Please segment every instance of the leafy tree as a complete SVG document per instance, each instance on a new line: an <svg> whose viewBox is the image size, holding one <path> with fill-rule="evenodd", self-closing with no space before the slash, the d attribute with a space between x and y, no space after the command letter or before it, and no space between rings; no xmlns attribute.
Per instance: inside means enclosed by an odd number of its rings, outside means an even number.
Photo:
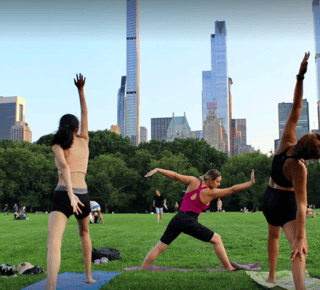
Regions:
<svg viewBox="0 0 320 290"><path fill-rule="evenodd" d="M314 162L310 162L307 166L308 170L308 181L307 185L308 199L308 203L311 204L316 204L318 207L320 203L319 184L320 176L320 163L317 161L312 161Z"/></svg>
<svg viewBox="0 0 320 290"><path fill-rule="evenodd" d="M87 182L91 199L98 200L102 206L108 205L108 210L115 210L123 212L127 211L130 206L130 201L135 198L133 194L124 190L133 185L138 177L138 173L128 168L122 158L118 156L109 154L111 155L101 155L90 161L88 167Z"/></svg>
<svg viewBox="0 0 320 290"><path fill-rule="evenodd" d="M233 186L233 185L249 181L252 169L255 169L255 176L256 184L243 191L238 192L224 198L223 202L226 209L232 211L238 211L240 208L245 206L256 210L262 205L263 195L268 185L271 170L271 166L273 158L255 151L254 153L248 153L230 158L228 160L221 170L222 178L222 182L221 187L224 188Z"/></svg>
<svg viewBox="0 0 320 290"><path fill-rule="evenodd" d="M50 133L52 134L48 134L41 137L35 142L36 144L41 145L51 146L52 139L54 134Z"/></svg>

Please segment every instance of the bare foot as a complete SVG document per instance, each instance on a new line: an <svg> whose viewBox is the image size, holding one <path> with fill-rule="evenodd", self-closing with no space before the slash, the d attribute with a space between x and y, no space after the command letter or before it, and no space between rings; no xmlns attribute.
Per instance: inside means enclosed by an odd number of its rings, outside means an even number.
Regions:
<svg viewBox="0 0 320 290"><path fill-rule="evenodd" d="M86 283L94 283L97 281L92 278L93 277L88 277L86 280Z"/></svg>
<svg viewBox="0 0 320 290"><path fill-rule="evenodd" d="M273 278L268 277L270 278L266 279L266 282L273 283L271 284L276 284L276 280Z"/></svg>
<svg viewBox="0 0 320 290"><path fill-rule="evenodd" d="M238 270L236 268L232 267L226 270L231 271L233 271Z"/></svg>

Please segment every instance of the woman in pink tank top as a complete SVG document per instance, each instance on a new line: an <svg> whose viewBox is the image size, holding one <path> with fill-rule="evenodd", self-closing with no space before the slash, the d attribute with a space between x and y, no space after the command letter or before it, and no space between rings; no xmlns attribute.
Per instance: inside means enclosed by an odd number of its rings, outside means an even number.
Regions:
<svg viewBox="0 0 320 290"><path fill-rule="evenodd" d="M218 189L221 182L221 175L219 171L215 169L210 170L203 176L199 178L179 174L173 171L156 168L145 175L145 177L149 177L158 172L174 180L177 180L188 185L188 187L182 202L179 213L174 216L168 225L163 235L160 240L156 245L147 255L142 265L142 269L146 269L158 256L162 252L166 249L171 242L179 236L182 232L203 241L213 244L215 252L225 268L230 271L236 270L230 263L221 238L219 234L215 233L198 222L198 217L204 209L209 208L210 203L213 199L222 198L236 192L247 189L255 183L254 170L251 174L251 181L235 185L229 188L222 189Z"/></svg>
<svg viewBox="0 0 320 290"><path fill-rule="evenodd" d="M60 124L59 129L53 137L51 145L53 150L58 172L58 184L54 193L49 220L48 231L47 280L46 289L56 289L57 277L60 265L61 247L62 237L69 217L74 213L78 223L84 260L86 271L86 283L92 283L97 282L92 278L91 269L91 258L92 252L89 231L89 215L91 211L89 198L85 181L85 177L87 169L89 151L88 150L88 143L89 139L88 132L87 108L84 93L85 78L79 73L74 81L79 93L81 109L81 134L77 136L79 129L79 121L74 115L68 114L64 115L60 120Z"/></svg>

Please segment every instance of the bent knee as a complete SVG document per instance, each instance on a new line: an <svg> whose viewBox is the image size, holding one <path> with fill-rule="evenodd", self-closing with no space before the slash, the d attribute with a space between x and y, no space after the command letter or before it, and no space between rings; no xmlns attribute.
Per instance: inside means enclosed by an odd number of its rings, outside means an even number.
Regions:
<svg viewBox="0 0 320 290"><path fill-rule="evenodd" d="M211 237L210 243L214 244L221 243L222 241L221 236L219 234L215 233L214 234L212 238Z"/></svg>

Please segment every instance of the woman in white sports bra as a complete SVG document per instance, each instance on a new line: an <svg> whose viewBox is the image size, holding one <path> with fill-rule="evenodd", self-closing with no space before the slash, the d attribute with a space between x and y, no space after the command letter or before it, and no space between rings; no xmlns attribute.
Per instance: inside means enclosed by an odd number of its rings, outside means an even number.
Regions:
<svg viewBox="0 0 320 290"><path fill-rule="evenodd" d="M69 217L74 213L78 223L85 266L86 270L86 283L92 283L97 282L92 278L91 269L91 257L92 251L89 230L89 226L90 200L87 191L87 186L85 180L88 162L89 153L88 144L88 125L87 108L84 93L85 78L80 74L73 80L79 91L81 110L81 134L77 136L79 129L79 121L74 115L68 114L63 116L60 120L59 130L54 136L51 144L54 155L59 177L52 204L49 218L48 235L47 273L47 282L46 289L56 289L57 277L60 265L61 247L62 237Z"/></svg>

